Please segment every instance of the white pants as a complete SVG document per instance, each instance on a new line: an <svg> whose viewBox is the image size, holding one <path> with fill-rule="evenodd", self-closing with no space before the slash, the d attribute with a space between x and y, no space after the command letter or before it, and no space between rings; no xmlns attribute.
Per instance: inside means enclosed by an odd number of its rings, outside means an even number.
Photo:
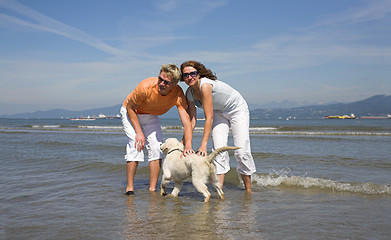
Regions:
<svg viewBox="0 0 391 240"><path fill-rule="evenodd" d="M158 116L154 115L146 114L139 114L138 118L140 125L145 137L146 142L145 147L148 153L148 161L158 160L163 158L163 154L160 149L160 145L162 144L162 133L160 123ZM135 140L136 134L134 129L128 117L127 111L125 107L121 107L120 113L121 113L124 130L128 138L128 142L126 148L126 153L125 157L126 161L144 161L144 151L138 151L135 147Z"/></svg>
<svg viewBox="0 0 391 240"><path fill-rule="evenodd" d="M245 175L250 175L257 171L255 165L251 152L251 149L249 131L249 111L246 104L243 104L231 112L222 112L214 111L212 132L213 144L213 149L229 145L228 144L229 131L231 127L233 137L234 145L241 148L235 151L235 157L237 161L237 173ZM228 152L222 152L215 158L214 162L216 166L216 174L225 174L230 170L230 166L229 162L230 160Z"/></svg>

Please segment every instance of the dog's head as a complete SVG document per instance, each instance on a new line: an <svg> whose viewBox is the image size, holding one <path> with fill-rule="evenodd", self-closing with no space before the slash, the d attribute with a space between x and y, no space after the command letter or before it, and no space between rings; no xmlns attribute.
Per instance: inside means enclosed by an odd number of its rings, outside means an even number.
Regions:
<svg viewBox="0 0 391 240"><path fill-rule="evenodd" d="M161 149L163 153L167 154L170 150L177 148L181 150L185 149L184 148L183 144L180 142L175 138L169 138L161 145L160 149Z"/></svg>

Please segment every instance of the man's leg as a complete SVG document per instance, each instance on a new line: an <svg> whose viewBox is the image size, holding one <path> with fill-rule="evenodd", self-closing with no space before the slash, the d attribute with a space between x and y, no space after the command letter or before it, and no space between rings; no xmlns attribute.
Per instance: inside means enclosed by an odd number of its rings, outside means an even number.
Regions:
<svg viewBox="0 0 391 240"><path fill-rule="evenodd" d="M139 161L143 161L144 157L144 155L142 151L139 152L135 150L135 132L133 127L128 117L128 115L125 107L121 107L122 122L124 127L124 130L128 139L128 142L126 146L126 152L125 159L128 160L137 160L135 161L126 161L126 174L127 184L125 192L127 196L133 194L134 188L134 180Z"/></svg>
<svg viewBox="0 0 391 240"><path fill-rule="evenodd" d="M158 159L158 160L151 161L149 162L150 170L150 186L149 191L156 191L156 187L160 171L162 159Z"/></svg>
<svg viewBox="0 0 391 240"><path fill-rule="evenodd" d="M129 193L134 191L134 180L136 172L138 165L138 161L127 161L126 164L127 182L126 193L130 192Z"/></svg>

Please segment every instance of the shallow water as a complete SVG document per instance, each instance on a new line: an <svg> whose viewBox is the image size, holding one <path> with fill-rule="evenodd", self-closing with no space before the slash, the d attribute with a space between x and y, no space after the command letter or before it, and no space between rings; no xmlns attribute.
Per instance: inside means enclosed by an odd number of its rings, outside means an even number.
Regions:
<svg viewBox="0 0 391 240"><path fill-rule="evenodd" d="M166 197L148 191L149 171L146 163L141 164L136 175L135 195L128 197L123 194L126 185L124 156L126 139L119 120L100 120L84 122L75 122L64 119L0 119L0 186L2 190L0 196L0 239L181 239L185 238L194 239L389 239L391 232L391 156L391 120L311 120L277 121L251 120L251 137L252 149L258 172L253 175L253 191L251 195L246 194L235 172L235 161L231 154L232 169L226 179L224 189L226 200L222 202L210 186L212 198L210 203L204 204L202 195L196 191L190 182L186 182L178 198ZM177 120L161 119L165 138L172 137L181 138L182 130ZM202 120L194 136L194 148L201 142Z"/></svg>

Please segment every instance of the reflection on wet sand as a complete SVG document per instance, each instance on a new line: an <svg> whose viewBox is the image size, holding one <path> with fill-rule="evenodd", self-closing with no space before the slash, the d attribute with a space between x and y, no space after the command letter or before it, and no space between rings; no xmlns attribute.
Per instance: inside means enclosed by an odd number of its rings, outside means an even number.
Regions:
<svg viewBox="0 0 391 240"><path fill-rule="evenodd" d="M181 239L185 238L194 239L262 239L260 225L257 221L256 217L259 210L258 206L252 200L251 196L241 191L242 197L229 198L229 193L227 200L221 201L218 196L214 196L209 203L202 203L202 196L198 196L197 192L181 195L176 198L168 196L164 197L157 193L153 193L147 192L128 197L127 200L128 209L123 224L123 232L121 235L126 239L155 239L159 238L170 239Z"/></svg>

